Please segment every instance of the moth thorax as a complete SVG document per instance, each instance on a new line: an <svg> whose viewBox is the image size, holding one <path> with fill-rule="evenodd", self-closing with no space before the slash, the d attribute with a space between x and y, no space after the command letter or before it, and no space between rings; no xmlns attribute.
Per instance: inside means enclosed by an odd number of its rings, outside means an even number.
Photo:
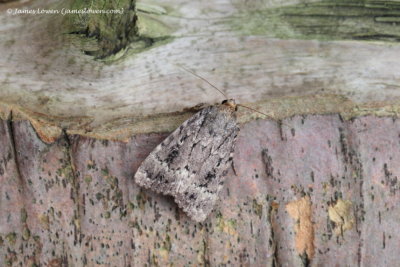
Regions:
<svg viewBox="0 0 400 267"><path fill-rule="evenodd" d="M229 99L222 101L222 103L221 104L231 109L236 111L237 109L237 104L236 104L234 99Z"/></svg>

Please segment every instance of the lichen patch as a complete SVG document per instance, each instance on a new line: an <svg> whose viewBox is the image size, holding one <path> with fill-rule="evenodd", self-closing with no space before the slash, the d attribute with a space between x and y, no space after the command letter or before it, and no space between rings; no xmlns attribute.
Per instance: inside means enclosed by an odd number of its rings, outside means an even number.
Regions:
<svg viewBox="0 0 400 267"><path fill-rule="evenodd" d="M354 215L352 211L352 202L348 200L344 200L340 199L336 202L336 204L329 206L328 211L328 215L330 220L335 223L334 233L337 235L343 235L344 232L353 228L355 221Z"/></svg>

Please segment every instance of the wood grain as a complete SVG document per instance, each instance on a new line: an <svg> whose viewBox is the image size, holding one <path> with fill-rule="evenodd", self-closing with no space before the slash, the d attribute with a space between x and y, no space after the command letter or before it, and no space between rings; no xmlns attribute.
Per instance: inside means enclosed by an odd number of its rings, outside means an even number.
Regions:
<svg viewBox="0 0 400 267"><path fill-rule="evenodd" d="M0 1L0 194L0 265L14 266L207 266L396 266L398 261L399 223L399 100L399 4L395 1L376 1L338 0L320 1L276 0L194 1L182 0L138 1L130 13L137 16L137 38L120 41L127 46L100 60L93 55L106 44L98 36L71 25L79 16L8 14L8 9L60 9L81 6L83 1L33 0L29 1ZM222 100L220 95L197 78L179 69L178 64L188 67L222 89L229 97L269 115L274 121L244 108L237 113L241 129L237 142L233 165L217 206L205 223L193 223L176 205L172 199L140 188L133 182L133 176L141 162L164 138L194 112L184 109L201 103L213 104ZM120 34L107 31L102 37L117 38ZM95 16L90 19L92 25L99 25ZM105 1L91 1L94 7ZM103 23L110 17L100 17Z"/></svg>
<svg viewBox="0 0 400 267"><path fill-rule="evenodd" d="M11 4L0 4L0 49L6 56L0 58L0 98L2 102L11 103L34 112L66 118L86 116L92 120L87 127L94 129L106 123L112 128L114 122L122 118L142 118L148 115L173 112L202 103L213 103L221 101L221 96L197 78L177 68L175 64L181 64L200 74L220 88L230 97L242 103L250 103L275 97L311 95L323 93L333 93L345 96L357 103L365 103L386 101L392 103L398 101L398 75L400 68L397 58L400 53L399 47L396 42L369 41L277 39L269 33L257 32L245 32L234 27L232 20L240 18L242 25L250 22L242 12L298 4L292 1L275 2L267 1L236 1L228 3L224 1L183 1L171 0L154 3L139 2L138 22L143 35L155 38L159 36L171 38L136 54L135 45L119 53L120 59L98 61L82 52L97 44L94 40L88 40L68 32L63 26L65 15L8 15L6 11ZM68 6L68 2L48 0L27 2L20 7L60 9ZM159 25L167 26L168 30Z"/></svg>
<svg viewBox="0 0 400 267"><path fill-rule="evenodd" d="M235 173L231 170L223 191L215 209L204 223L195 223L178 209L172 198L141 189L132 180L138 165L167 134L144 134L135 136L127 143L97 140L78 136L65 136L51 145L44 144L37 136L28 122L1 122L1 157L0 161L1 181L0 193L1 231L0 260L15 265L33 263L46 265L53 261L69 266L95 265L143 266L143 264L164 266L171 263L178 265L228 265L275 266L272 264L297 266L326 264L330 266L343 265L368 265L391 266L397 262L397 244L400 238L397 230L399 226L399 187L396 178L400 175L398 134L400 130L398 119L367 116L344 122L336 115L308 115L284 120L285 126L279 127L274 121L260 120L246 123L239 134L234 159ZM309 198L315 254L311 257L297 250L295 243L296 221L288 214L286 206L305 197ZM337 233L334 221L328 210L341 201L352 204L349 216L354 218L353 226Z"/></svg>

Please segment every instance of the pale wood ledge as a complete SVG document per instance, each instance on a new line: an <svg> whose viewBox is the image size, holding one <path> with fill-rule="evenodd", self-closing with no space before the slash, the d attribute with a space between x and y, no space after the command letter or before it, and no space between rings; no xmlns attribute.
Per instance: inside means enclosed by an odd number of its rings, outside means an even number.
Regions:
<svg viewBox="0 0 400 267"><path fill-rule="evenodd" d="M0 265L21 266L228 266L398 266L400 236L400 141L400 60L400 1L368 0L198 0L27 0L0 1ZM197 78L179 69L176 64L188 67L222 89L229 98L270 115L271 119L243 108L237 112L241 130L237 138L232 166L217 205L204 223L193 223L169 198L138 187L133 180L134 173L150 152L195 111L189 109L200 103L213 104L221 101L223 97ZM83 8L125 8L123 15L86 16L34 15L8 15L8 8L54 9Z"/></svg>
<svg viewBox="0 0 400 267"><path fill-rule="evenodd" d="M130 0L119 1L66 1L44 0L40 1L12 1L0 4L0 52L4 56L0 57L0 101L18 113L25 114L49 140L55 140L62 128L72 132L101 138L123 140L135 133L170 131L191 114L181 114L183 109L202 103L213 104L222 100L220 95L197 78L177 68L175 64L181 64L200 74L219 87L231 98L280 117L310 110L314 113L341 112L349 108L333 100L332 108L326 100L317 100L322 106L320 112L312 105L301 105L302 100L294 100L298 108L275 105L269 99L292 97L326 94L335 94L353 101L350 108L376 106L396 106L399 100L400 47L396 40L400 36L397 23L399 5L392 1L300 1L294 0L278 1L210 1L166 0L155 3L150 1L136 1L136 8L126 8L134 2ZM108 17L81 17L54 15L9 15L6 10L17 8L45 9L80 8L90 2L89 8L108 7L124 7L133 20L126 22L118 16L113 17L117 24L110 27L101 20ZM99 37L86 37L83 33L85 29L96 36L96 24L105 39L121 37L128 47L99 60L86 53L103 53L109 44ZM132 32L120 31L120 27L133 28ZM246 115L241 115L241 121L246 121ZM52 129L42 128L43 123Z"/></svg>
<svg viewBox="0 0 400 267"><path fill-rule="evenodd" d="M90 127L91 118L87 117L66 118L46 115L33 112L14 105L5 104L0 102L0 118L4 120L9 119L11 114L14 121L21 120L29 120L34 128L42 140L47 143L51 143L57 140L64 130L67 134L85 136L98 139L120 141L128 141L134 134L153 133L160 133L171 132L197 111L186 111L152 115L138 118L129 117L104 123L95 128ZM319 95L315 96L291 97L272 99L256 103L245 104L270 116L268 119L263 115L241 107L238 116L238 122L242 124L257 119L265 119L282 120L297 115L314 115L337 114L346 120L368 115L398 117L400 110L400 104L373 103L358 105L343 97L335 95Z"/></svg>

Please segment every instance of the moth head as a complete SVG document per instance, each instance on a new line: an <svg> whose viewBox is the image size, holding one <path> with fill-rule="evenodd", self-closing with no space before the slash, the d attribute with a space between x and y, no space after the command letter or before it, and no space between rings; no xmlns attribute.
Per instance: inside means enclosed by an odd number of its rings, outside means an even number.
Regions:
<svg viewBox="0 0 400 267"><path fill-rule="evenodd" d="M237 104L236 104L234 99L225 99L227 100L223 100L221 104L226 106L236 111L237 111Z"/></svg>

